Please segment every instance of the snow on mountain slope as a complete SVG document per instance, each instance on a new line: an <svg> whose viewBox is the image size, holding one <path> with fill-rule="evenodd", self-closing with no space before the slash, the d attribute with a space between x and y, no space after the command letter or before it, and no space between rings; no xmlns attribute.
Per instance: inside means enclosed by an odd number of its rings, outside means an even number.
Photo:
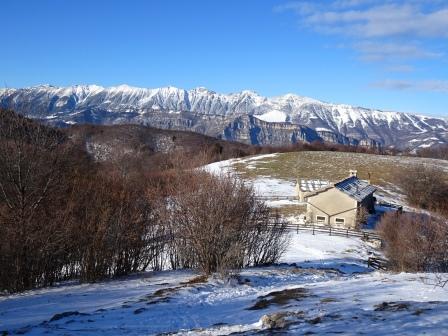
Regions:
<svg viewBox="0 0 448 336"><path fill-rule="evenodd" d="M415 148L424 145L448 142L448 121L441 118L428 117L398 112L384 111L341 104L332 104L292 94L269 98L261 96L252 91L242 91L238 93L222 94L201 87L190 90L168 87L152 89L131 87L126 85L106 88L94 85L63 87L56 87L48 85L19 89L0 89L0 106L7 107L36 118L50 118L54 122L66 123L73 122L117 123L128 122L144 123L152 118L151 113L160 112L187 112L206 117L223 117L228 123L238 116L251 115L268 122L284 122L332 132L336 134L357 139L372 139L384 145ZM182 123L188 128L192 121L176 121ZM206 129L211 121L204 121L201 127ZM437 140L426 141L430 136Z"/></svg>
<svg viewBox="0 0 448 336"><path fill-rule="evenodd" d="M255 116L257 117L257 118L267 122L284 122L288 120L288 117L284 112L276 110L273 110L260 115Z"/></svg>

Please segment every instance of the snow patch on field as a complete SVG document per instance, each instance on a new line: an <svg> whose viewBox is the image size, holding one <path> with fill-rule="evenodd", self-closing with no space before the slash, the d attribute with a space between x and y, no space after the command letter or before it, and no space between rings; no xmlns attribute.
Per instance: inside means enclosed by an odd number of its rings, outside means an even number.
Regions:
<svg viewBox="0 0 448 336"><path fill-rule="evenodd" d="M233 173L234 171L232 167L232 164L237 160L233 159L229 159L229 160L220 161L209 164L201 168L204 170L212 174L217 175L229 173Z"/></svg>
<svg viewBox="0 0 448 336"><path fill-rule="evenodd" d="M254 179L246 179L245 182L254 188L255 193L259 196L269 197L274 196L296 196L295 187L295 182L286 180L273 178L269 176L261 176ZM212 163L203 167L204 170L215 175L230 174L237 175L237 173L233 166L235 164L244 164L250 167L249 169L255 169L254 163L266 159L271 159L276 157L278 153L268 154L244 158L226 160ZM298 204L289 202L287 204ZM273 203L279 205L281 203Z"/></svg>
<svg viewBox="0 0 448 336"><path fill-rule="evenodd" d="M233 167L234 164L239 163L244 163L251 167L251 163L268 158L272 158L276 157L279 153L274 153L272 154L268 154L248 157L246 158L231 159L215 162L204 166L201 168L212 174L218 175L222 174L235 173L235 169ZM252 167L256 167L252 165Z"/></svg>
<svg viewBox="0 0 448 336"><path fill-rule="evenodd" d="M270 197L271 196L296 196L295 187L295 182L286 181L281 179L277 179L269 177L259 177L253 180L247 182L253 185L256 194L260 196Z"/></svg>
<svg viewBox="0 0 448 336"><path fill-rule="evenodd" d="M300 262L322 262L326 260L355 259L366 260L372 250L358 238L350 238L335 236L331 236L327 233L313 235L312 233L302 232L298 233L291 233L291 243L287 251L280 261L289 263Z"/></svg>
<svg viewBox="0 0 448 336"><path fill-rule="evenodd" d="M285 199L283 200L275 200L265 201L265 202L268 206L273 208L286 206L297 205L305 205L305 203L300 202L297 200L293 200Z"/></svg>

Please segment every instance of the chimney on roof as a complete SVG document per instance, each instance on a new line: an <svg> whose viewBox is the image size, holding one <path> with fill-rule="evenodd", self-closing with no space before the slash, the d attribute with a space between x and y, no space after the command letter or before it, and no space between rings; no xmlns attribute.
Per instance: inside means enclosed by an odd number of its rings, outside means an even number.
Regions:
<svg viewBox="0 0 448 336"><path fill-rule="evenodd" d="M357 177L357 170L351 170L353 169L349 170L349 177Z"/></svg>

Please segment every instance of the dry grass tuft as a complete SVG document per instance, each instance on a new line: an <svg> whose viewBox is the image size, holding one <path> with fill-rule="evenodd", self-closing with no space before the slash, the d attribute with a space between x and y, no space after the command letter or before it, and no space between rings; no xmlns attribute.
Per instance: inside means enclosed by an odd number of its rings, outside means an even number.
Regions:
<svg viewBox="0 0 448 336"><path fill-rule="evenodd" d="M275 291L268 294L264 296L260 296L255 304L246 310L258 310L267 308L272 305L284 305L288 303L293 300L300 300L306 298L310 296L309 291L304 288L295 288L291 289L287 289L280 291Z"/></svg>

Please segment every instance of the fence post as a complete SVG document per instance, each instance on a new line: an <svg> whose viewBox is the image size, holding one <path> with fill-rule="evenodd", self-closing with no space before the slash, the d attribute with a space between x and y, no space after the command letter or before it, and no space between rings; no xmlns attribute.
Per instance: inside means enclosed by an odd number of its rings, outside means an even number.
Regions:
<svg viewBox="0 0 448 336"><path fill-rule="evenodd" d="M346 230L346 235L348 239L348 227Z"/></svg>
<svg viewBox="0 0 448 336"><path fill-rule="evenodd" d="M299 231L300 223L297 223L297 234L299 234Z"/></svg>
<svg viewBox="0 0 448 336"><path fill-rule="evenodd" d="M315 235L315 225L313 222L312 226L313 224L313 235Z"/></svg>
<svg viewBox="0 0 448 336"><path fill-rule="evenodd" d="M329 234L331 237L332 233L331 235L332 232L331 231L332 227L330 225L329 230Z"/></svg>

